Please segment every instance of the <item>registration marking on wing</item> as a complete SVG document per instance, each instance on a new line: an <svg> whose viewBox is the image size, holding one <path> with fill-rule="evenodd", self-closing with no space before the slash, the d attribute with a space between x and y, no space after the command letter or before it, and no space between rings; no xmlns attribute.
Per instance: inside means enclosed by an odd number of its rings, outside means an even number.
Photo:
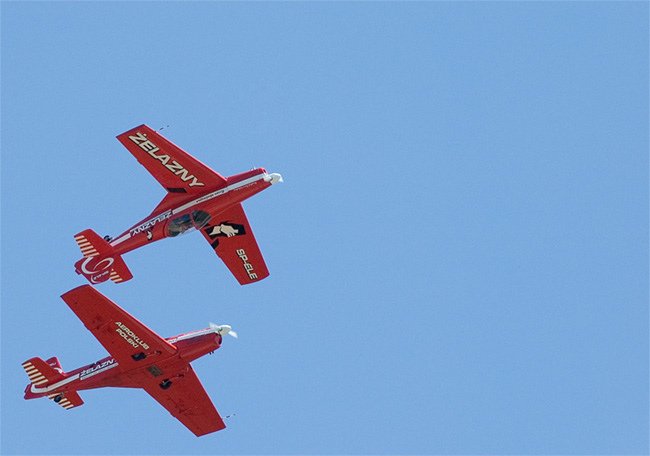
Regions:
<svg viewBox="0 0 650 456"><path fill-rule="evenodd" d="M248 257L244 249L238 249L236 252L239 257L243 262L244 269L245 269L248 275L251 280L254 280L258 278L257 274L254 271L253 273L254 269L253 265L248 262Z"/></svg>

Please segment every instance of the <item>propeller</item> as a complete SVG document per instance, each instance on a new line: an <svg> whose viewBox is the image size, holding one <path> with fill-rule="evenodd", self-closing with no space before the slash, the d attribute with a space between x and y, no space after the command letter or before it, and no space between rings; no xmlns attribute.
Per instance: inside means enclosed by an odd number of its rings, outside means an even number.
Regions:
<svg viewBox="0 0 650 456"><path fill-rule="evenodd" d="M217 325L211 322L210 323L210 328L222 336L229 334L235 338L239 338L236 332L232 330L231 326L227 325Z"/></svg>

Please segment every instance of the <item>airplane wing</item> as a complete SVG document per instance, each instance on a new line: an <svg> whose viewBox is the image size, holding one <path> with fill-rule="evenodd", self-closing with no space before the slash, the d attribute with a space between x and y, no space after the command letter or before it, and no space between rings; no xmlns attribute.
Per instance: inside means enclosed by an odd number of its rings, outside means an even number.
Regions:
<svg viewBox="0 0 650 456"><path fill-rule="evenodd" d="M209 188L225 185L226 179L181 149L146 125L142 125L116 137L169 193L191 194L202 192Z"/></svg>
<svg viewBox="0 0 650 456"><path fill-rule="evenodd" d="M255 282L263 279L268 276L269 272L263 258L241 204L238 204L212 218L209 224L200 230L204 236L241 285Z"/></svg>
<svg viewBox="0 0 650 456"><path fill-rule="evenodd" d="M176 353L177 349L118 306L90 285L83 285L66 293L61 296L66 303L124 370L138 367L137 362L145 358L142 356L156 352L168 356Z"/></svg>
<svg viewBox="0 0 650 456"><path fill-rule="evenodd" d="M190 365L188 363L180 375L173 378L171 386L163 390L158 383L150 383L143 388L150 395L191 431L197 436L208 434L225 428L226 426Z"/></svg>

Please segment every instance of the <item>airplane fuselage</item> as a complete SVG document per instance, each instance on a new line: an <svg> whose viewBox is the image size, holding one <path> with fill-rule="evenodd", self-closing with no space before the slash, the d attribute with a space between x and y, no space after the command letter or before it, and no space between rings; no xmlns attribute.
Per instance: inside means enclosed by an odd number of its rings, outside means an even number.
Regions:
<svg viewBox="0 0 650 456"><path fill-rule="evenodd" d="M177 372L187 369L188 363L220 348L222 341L222 336L210 328L181 335L166 340L177 348L176 353L170 355L155 351L147 350L147 345L143 343L135 335L116 327L116 331L128 342L142 350L137 367L127 370L123 370L115 359L109 356L96 362L65 373L63 379L47 386L39 388L33 384L28 385L25 391L26 399L59 394L69 391L77 391L107 387L141 388L148 384L161 384L164 380L173 382L175 378L166 373L173 372L175 377L183 376Z"/></svg>
<svg viewBox="0 0 650 456"><path fill-rule="evenodd" d="M190 214L195 211L203 211L211 216L209 223L215 223L219 213L234 205L242 202L252 196L271 186L273 176L268 174L264 168L258 168L248 172L229 177L225 185L218 188L207 189L204 193L194 194L190 197L183 199L181 194L172 200L171 205L164 200L151 214L112 240L110 244L114 247L116 253L121 254L134 250L147 244L168 237L174 237L175 233L170 233L170 223L174 220Z"/></svg>

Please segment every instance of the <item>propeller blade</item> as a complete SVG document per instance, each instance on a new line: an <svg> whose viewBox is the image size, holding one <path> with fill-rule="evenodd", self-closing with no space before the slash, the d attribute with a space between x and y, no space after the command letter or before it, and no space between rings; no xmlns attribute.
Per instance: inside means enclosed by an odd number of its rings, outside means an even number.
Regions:
<svg viewBox="0 0 650 456"><path fill-rule="evenodd" d="M228 325L217 325L211 322L209 324L211 329L215 330L215 332L216 332L222 336L224 336L228 334L232 335L234 338L238 338L238 336L236 332L232 330L230 326Z"/></svg>

